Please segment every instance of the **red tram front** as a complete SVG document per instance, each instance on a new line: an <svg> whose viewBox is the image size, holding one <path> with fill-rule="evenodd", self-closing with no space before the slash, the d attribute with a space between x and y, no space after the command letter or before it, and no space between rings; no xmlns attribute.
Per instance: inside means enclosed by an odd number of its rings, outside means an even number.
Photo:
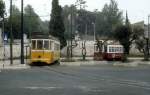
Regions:
<svg viewBox="0 0 150 95"><path fill-rule="evenodd" d="M122 60L123 58L123 46L121 45L107 45L104 47L104 51L102 55L103 55L103 59L108 60Z"/></svg>
<svg viewBox="0 0 150 95"><path fill-rule="evenodd" d="M94 45L94 60L100 61L101 60L122 60L123 58L123 57L124 51L123 53L124 49L123 51L123 46L119 44L105 44L101 42L103 41L98 42L98 43Z"/></svg>

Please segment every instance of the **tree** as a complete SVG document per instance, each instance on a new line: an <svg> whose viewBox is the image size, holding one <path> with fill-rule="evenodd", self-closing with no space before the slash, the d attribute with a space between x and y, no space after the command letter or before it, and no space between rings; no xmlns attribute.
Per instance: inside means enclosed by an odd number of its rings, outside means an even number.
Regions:
<svg viewBox="0 0 150 95"><path fill-rule="evenodd" d="M35 12L31 5L27 5L25 8L24 17L24 25L25 33L29 35L27 36L31 36L32 32L43 32L43 30L41 28L42 21L41 20L37 14Z"/></svg>
<svg viewBox="0 0 150 95"><path fill-rule="evenodd" d="M99 12L97 18L96 22L96 26L98 26L96 30L101 36L112 37L113 32L117 25L123 24L123 20L122 11L119 10L117 2L114 0L110 0L110 4L105 4L103 10L102 8L102 12Z"/></svg>
<svg viewBox="0 0 150 95"><path fill-rule="evenodd" d="M146 54L146 49L145 51L146 41L144 37L144 27L142 27L139 25L134 25L133 27L133 31L135 42L136 47L139 51L139 52L144 53L145 56ZM144 24L144 23L143 22L143 24Z"/></svg>
<svg viewBox="0 0 150 95"><path fill-rule="evenodd" d="M20 38L21 22L21 13L19 9L14 5L12 7L12 32L13 38L18 39ZM9 18L5 20L5 33L6 31L8 33L8 37L10 37L10 27L9 29L10 25L10 16Z"/></svg>
<svg viewBox="0 0 150 95"><path fill-rule="evenodd" d="M124 47L124 56L125 54L124 60L126 60L126 57L128 56L125 56L129 54L130 46L131 45L134 38L133 38L130 24L127 13L126 14L126 18L125 25L121 25L116 28L114 34L114 38L120 42L120 45L121 43Z"/></svg>
<svg viewBox="0 0 150 95"><path fill-rule="evenodd" d="M65 34L66 34L65 36L69 39L71 38L67 36L70 36L68 35L71 29L70 29L71 27L70 22L71 24L71 19L70 15L72 11L73 16L72 14L72 19L73 25L72 24L73 31L73 35L77 30L80 35L81 36L85 35L86 27L87 26L88 26L87 28L88 32L87 30L87 35L93 35L93 29L94 31L93 27L94 28L92 23L95 23L96 16L94 15L97 13L89 11L88 11L84 9L79 10L78 8L77 10L77 7L70 5L72 6L65 6L63 9L63 15L65 27L66 29Z"/></svg>
<svg viewBox="0 0 150 95"><path fill-rule="evenodd" d="M129 50L131 42L130 41L130 37L131 33L129 31L128 27L125 25L121 25L116 28L114 36L116 36L113 38L116 38L124 47L124 52L128 54L129 54Z"/></svg>
<svg viewBox="0 0 150 95"><path fill-rule="evenodd" d="M5 8L5 2L4 4L3 0L0 0L0 18L2 21L2 18L4 22L4 20ZM0 27L2 27L2 24L0 24Z"/></svg>
<svg viewBox="0 0 150 95"><path fill-rule="evenodd" d="M49 32L52 36L57 37L58 37L58 39L60 40L61 46L61 50L65 45L66 47L67 42L66 44L66 39L64 37L65 28L62 17L62 9L60 5L59 4L58 0L53 0L52 3L52 7L51 18L49 26Z"/></svg>
<svg viewBox="0 0 150 95"><path fill-rule="evenodd" d="M5 2L4 4L3 0L0 0L0 17L3 18L4 17L5 9Z"/></svg>

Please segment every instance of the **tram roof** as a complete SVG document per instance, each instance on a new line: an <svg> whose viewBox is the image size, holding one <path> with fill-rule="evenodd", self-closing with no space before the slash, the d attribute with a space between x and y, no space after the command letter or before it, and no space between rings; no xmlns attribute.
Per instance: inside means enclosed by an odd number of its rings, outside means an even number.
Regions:
<svg viewBox="0 0 150 95"><path fill-rule="evenodd" d="M31 39L50 39L57 40L58 42L58 38L54 37L51 35L47 33L35 32L33 32L32 35Z"/></svg>

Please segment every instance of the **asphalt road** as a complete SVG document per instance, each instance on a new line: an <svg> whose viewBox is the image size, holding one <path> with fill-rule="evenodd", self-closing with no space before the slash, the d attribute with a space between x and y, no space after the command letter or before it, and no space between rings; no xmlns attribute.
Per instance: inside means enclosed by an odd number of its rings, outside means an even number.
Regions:
<svg viewBox="0 0 150 95"><path fill-rule="evenodd" d="M46 66L44 67L33 67L29 69L23 70L2 70L0 73L0 95L150 95L150 66L128 67L124 67L102 66L72 66L66 67L68 66Z"/></svg>

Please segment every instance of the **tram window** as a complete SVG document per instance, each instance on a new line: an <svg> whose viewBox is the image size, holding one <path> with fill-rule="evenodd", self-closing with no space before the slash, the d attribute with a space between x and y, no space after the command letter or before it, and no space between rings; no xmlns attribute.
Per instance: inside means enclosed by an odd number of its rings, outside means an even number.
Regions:
<svg viewBox="0 0 150 95"><path fill-rule="evenodd" d="M116 50L116 52L120 52L119 47L117 47Z"/></svg>
<svg viewBox="0 0 150 95"><path fill-rule="evenodd" d="M121 47L119 47L119 52L121 52Z"/></svg>
<svg viewBox="0 0 150 95"><path fill-rule="evenodd" d="M50 50L52 50L52 40L51 42L50 40L49 45Z"/></svg>
<svg viewBox="0 0 150 95"><path fill-rule="evenodd" d="M120 51L123 52L125 50L121 47L120 46Z"/></svg>
<svg viewBox="0 0 150 95"><path fill-rule="evenodd" d="M115 52L118 52L118 47L115 47Z"/></svg>
<svg viewBox="0 0 150 95"><path fill-rule="evenodd" d="M58 43L57 46L57 50L59 50L60 45Z"/></svg>
<svg viewBox="0 0 150 95"><path fill-rule="evenodd" d="M104 52L107 52L107 46L104 46Z"/></svg>
<svg viewBox="0 0 150 95"><path fill-rule="evenodd" d="M44 49L49 49L49 41L44 41Z"/></svg>
<svg viewBox="0 0 150 95"><path fill-rule="evenodd" d="M112 52L112 48L110 46L109 48L109 52Z"/></svg>
<svg viewBox="0 0 150 95"><path fill-rule="evenodd" d="M42 49L43 47L43 40L37 40L37 49Z"/></svg>
<svg viewBox="0 0 150 95"><path fill-rule="evenodd" d="M32 49L36 49L36 40L32 40Z"/></svg>
<svg viewBox="0 0 150 95"><path fill-rule="evenodd" d="M119 47L119 52L122 52L121 47Z"/></svg>
<svg viewBox="0 0 150 95"><path fill-rule="evenodd" d="M55 44L54 50L59 50L59 46L60 48L59 44Z"/></svg>
<svg viewBox="0 0 150 95"><path fill-rule="evenodd" d="M112 48L112 52L115 52L115 48L113 46Z"/></svg>

